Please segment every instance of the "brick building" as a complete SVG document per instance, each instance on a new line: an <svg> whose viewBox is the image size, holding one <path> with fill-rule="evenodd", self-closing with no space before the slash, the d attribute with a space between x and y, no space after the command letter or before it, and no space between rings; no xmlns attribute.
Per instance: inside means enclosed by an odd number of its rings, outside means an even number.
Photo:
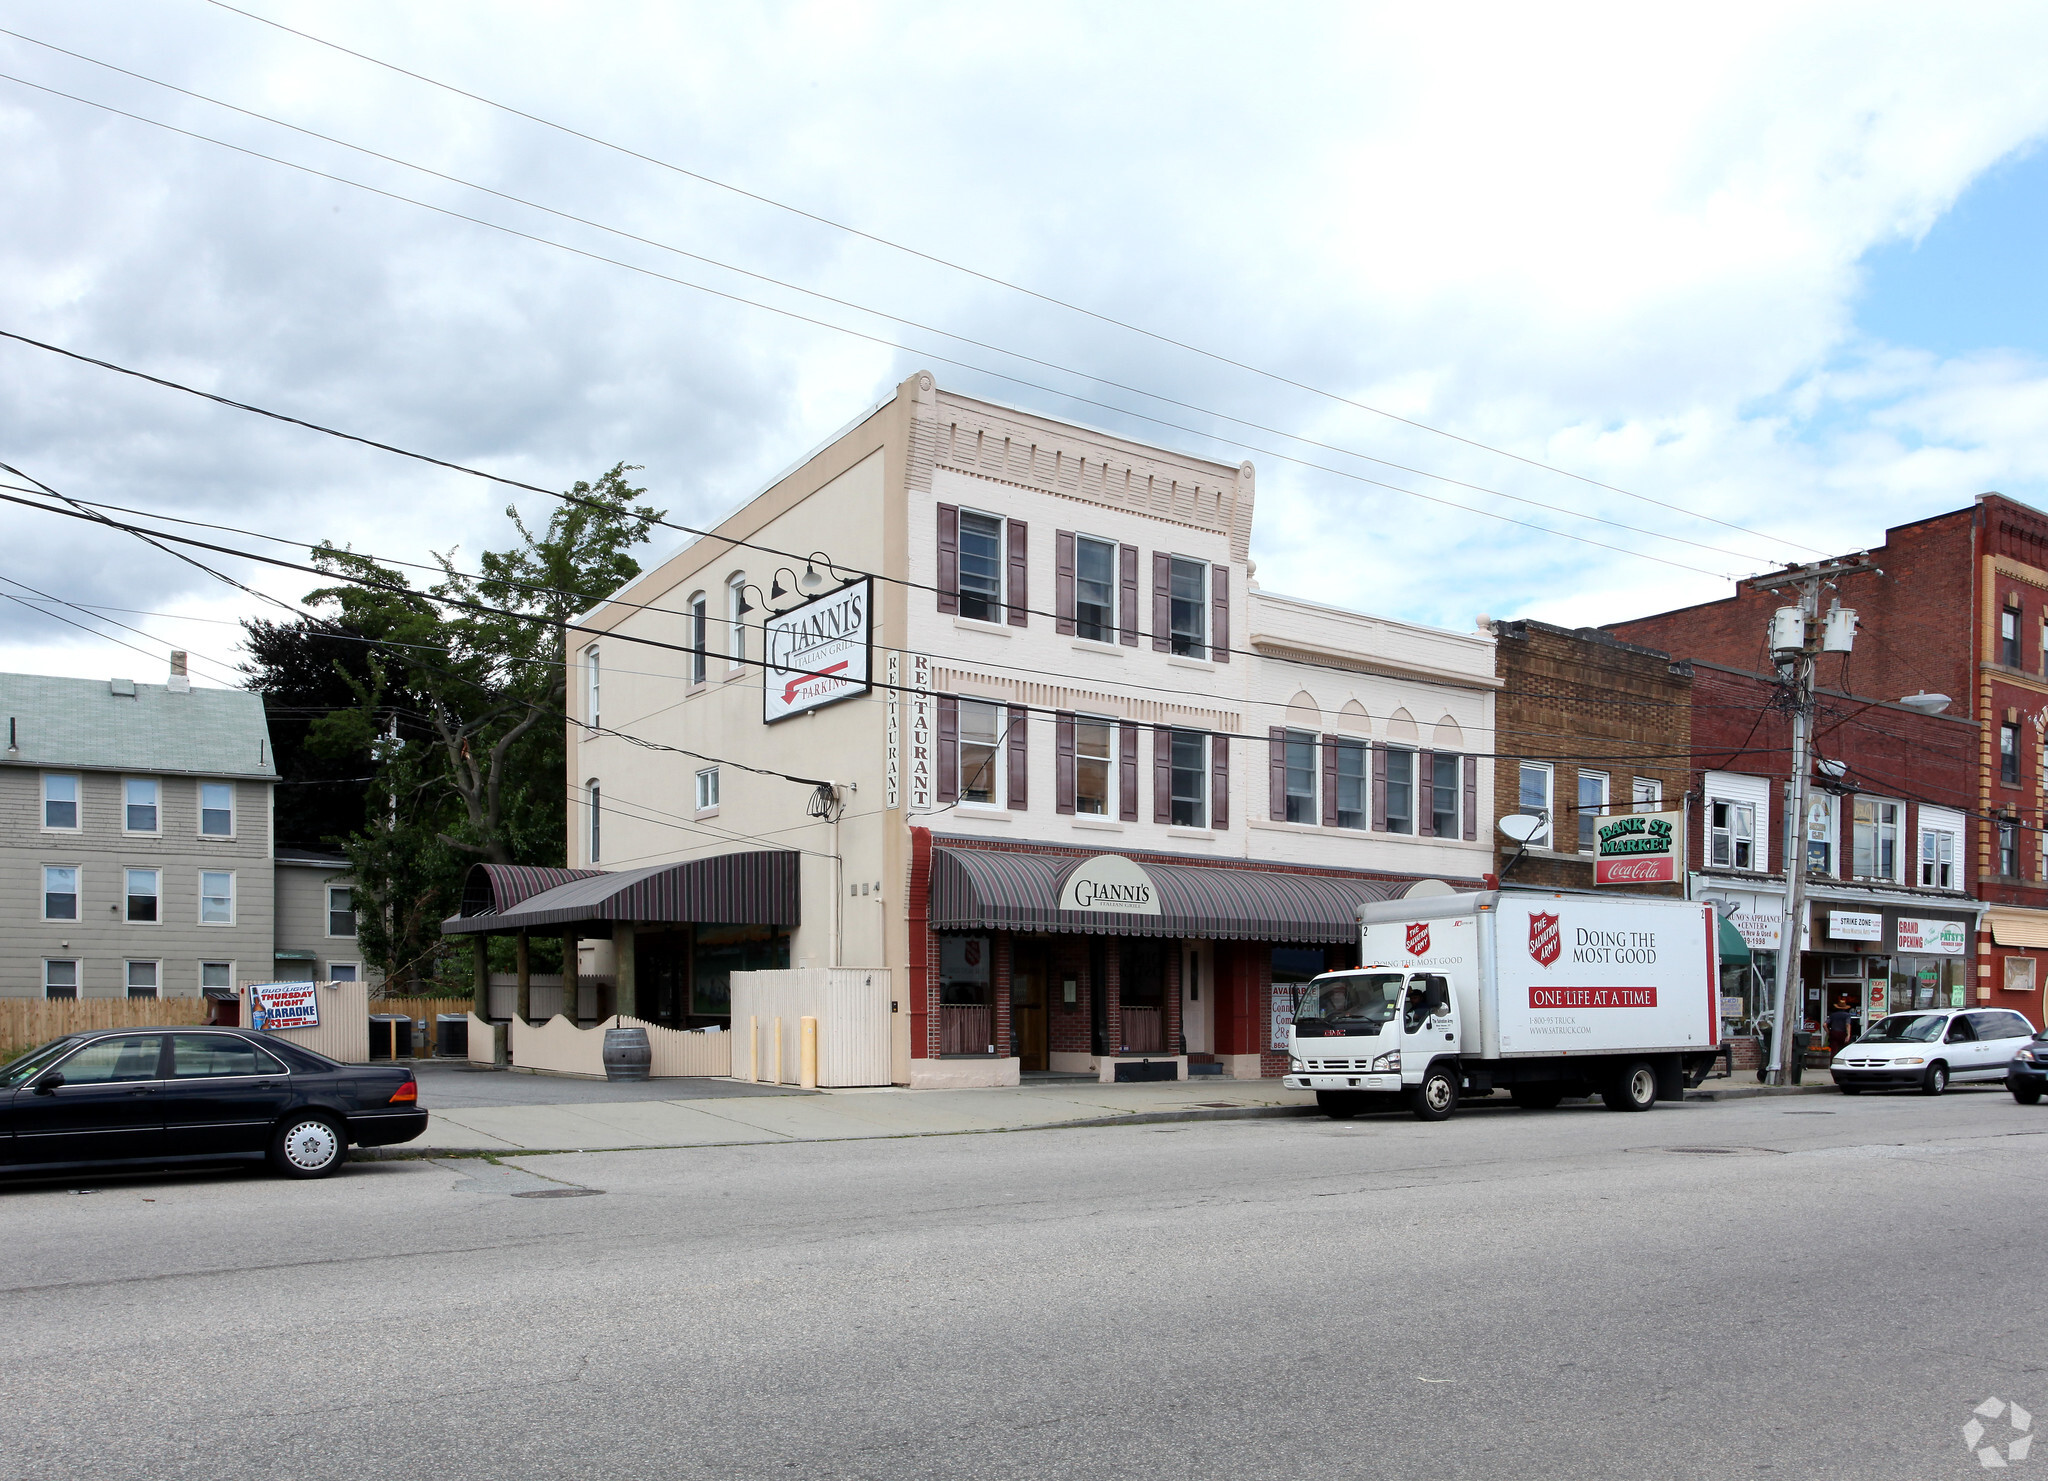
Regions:
<svg viewBox="0 0 2048 1481"><path fill-rule="evenodd" d="M1826 694L1817 731L1821 758L1850 765L1843 782L1853 789L1809 827L1832 829L1828 842L1855 850L1893 836L1898 877L1950 879L1980 901L1973 941L1937 974L1942 991L2021 1011L2043 1021L2041 957L2048 956L2048 853L2044 853L2043 732L2048 729L2048 515L1996 494L1984 494L1964 508L1888 529L1884 543L1868 552L1870 569L1842 576L1827 596L1860 613L1854 654L1822 656L1818 678ZM1754 675L1763 664L1766 620L1786 598L1744 582L1730 598L1608 626L1619 637ZM1948 710L1932 728L1891 700L1922 693L1949 696ZM1895 919L1886 917L1884 946L1903 956ZM1883 740L1901 741L1894 755L1862 750Z"/></svg>
<svg viewBox="0 0 2048 1481"><path fill-rule="evenodd" d="M1592 629L1568 629L1532 620L1493 622L1498 674L1503 686L1496 699L1498 753L1519 758L1495 767L1495 816L1524 812L1545 816L1546 826L1524 850L1496 835L1495 872L1520 885L1592 887L1595 832L1608 817L1677 807L1686 794L1690 743L1690 668L1662 653ZM1638 887L1640 893L1683 894L1681 881Z"/></svg>

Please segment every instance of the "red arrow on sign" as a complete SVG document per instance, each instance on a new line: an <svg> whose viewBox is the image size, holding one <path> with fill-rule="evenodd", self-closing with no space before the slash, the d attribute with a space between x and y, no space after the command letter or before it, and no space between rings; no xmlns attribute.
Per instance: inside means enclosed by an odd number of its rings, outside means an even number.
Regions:
<svg viewBox="0 0 2048 1481"><path fill-rule="evenodd" d="M783 699L784 704L791 703L798 688L810 680L824 678L847 668L849 661L842 661L817 672L806 674L790 681L786 684Z"/></svg>

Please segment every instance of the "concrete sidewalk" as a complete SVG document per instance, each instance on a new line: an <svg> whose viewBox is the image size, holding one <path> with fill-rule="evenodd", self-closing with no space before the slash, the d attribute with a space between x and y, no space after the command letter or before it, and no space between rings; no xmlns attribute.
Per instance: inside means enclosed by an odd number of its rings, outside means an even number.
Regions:
<svg viewBox="0 0 2048 1481"><path fill-rule="evenodd" d="M546 1104L467 1105L435 1109L432 1082L423 1083L421 1097L432 1115L425 1135L403 1146L355 1153L360 1157L729 1145L961 1134L1151 1121L1301 1115L1315 1110L1312 1094L1284 1089L1277 1081L1238 1081L1206 1078L1182 1082L1114 1085L1069 1082L1004 1089L941 1091L879 1088L787 1095L704 1094L709 1087L693 1081L674 1081L674 1098L602 1098L585 1090L583 1082L563 1080L560 1100ZM532 1079L522 1076L519 1101L533 1094Z"/></svg>

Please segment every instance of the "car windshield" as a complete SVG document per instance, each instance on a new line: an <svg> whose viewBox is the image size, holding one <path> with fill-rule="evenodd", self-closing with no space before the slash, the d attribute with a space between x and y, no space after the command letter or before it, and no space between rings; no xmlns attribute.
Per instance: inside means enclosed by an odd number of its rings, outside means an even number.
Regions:
<svg viewBox="0 0 2048 1481"><path fill-rule="evenodd" d="M1307 1024L1313 1029L1341 1027L1353 1034L1377 1034L1380 1027L1394 1016L1405 974L1395 972L1333 974L1317 978L1301 987L1295 1017L1297 1028Z"/></svg>
<svg viewBox="0 0 2048 1481"><path fill-rule="evenodd" d="M1940 1038L1947 1022L1946 1016L1937 1014L1896 1014L1880 1019L1858 1042L1932 1042Z"/></svg>
<svg viewBox="0 0 2048 1481"><path fill-rule="evenodd" d="M0 1069L0 1088L12 1088L24 1084L53 1063L75 1045L75 1040L63 1039L46 1045L9 1063Z"/></svg>

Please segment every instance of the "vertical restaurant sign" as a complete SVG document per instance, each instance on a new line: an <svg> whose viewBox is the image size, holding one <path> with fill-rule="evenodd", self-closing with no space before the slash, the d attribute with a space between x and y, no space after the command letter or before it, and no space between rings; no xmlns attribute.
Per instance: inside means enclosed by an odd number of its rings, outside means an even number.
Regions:
<svg viewBox="0 0 2048 1481"><path fill-rule="evenodd" d="M251 1027L260 1031L319 1027L319 1009L316 985L310 982L274 982L262 984L252 984L247 988Z"/></svg>
<svg viewBox="0 0 2048 1481"><path fill-rule="evenodd" d="M885 809L896 810L901 803L902 723L900 655L892 652L886 658L886 676L888 687L885 696Z"/></svg>
<svg viewBox="0 0 2048 1481"><path fill-rule="evenodd" d="M770 724L871 692L872 578L866 578L787 610L771 615L764 624L764 723Z"/></svg>
<svg viewBox="0 0 2048 1481"><path fill-rule="evenodd" d="M932 671L930 658L922 654L910 655L908 667L909 740L906 747L909 778L909 811L928 812L934 808L935 727L935 702L931 691Z"/></svg>
<svg viewBox="0 0 2048 1481"><path fill-rule="evenodd" d="M1683 866L1685 813L1680 811L1631 813L1607 817L1596 828L1594 884L1599 885L1636 885L1677 883Z"/></svg>

